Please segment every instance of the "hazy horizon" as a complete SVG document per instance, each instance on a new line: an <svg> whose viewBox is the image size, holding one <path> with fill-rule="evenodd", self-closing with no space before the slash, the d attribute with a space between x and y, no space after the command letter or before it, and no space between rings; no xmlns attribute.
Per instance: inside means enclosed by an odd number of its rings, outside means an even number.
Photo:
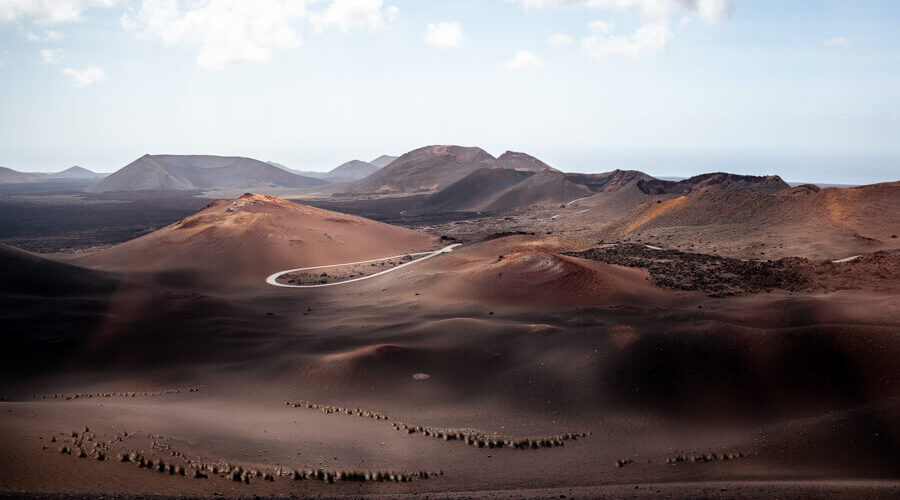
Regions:
<svg viewBox="0 0 900 500"><path fill-rule="evenodd" d="M487 2L415 2L407 0L268 0L251 4L233 1L61 0L54 2L0 2L0 165L23 171L58 171L73 165L111 173L145 153L241 155L284 164L298 170L326 171L348 160L402 153L429 144L477 145L496 155L508 149L528 152L563 170L589 172L634 167L659 176L687 176L714 169L746 174L776 174L790 180L861 184L894 180L900 160L900 98L900 36L894 28L900 5L892 1L822 2L635 0L498 0Z"/></svg>
<svg viewBox="0 0 900 500"><path fill-rule="evenodd" d="M719 171L743 175L778 175L788 182L858 185L898 181L896 172L900 161L900 155L874 152L829 153L825 152L785 152L717 151L696 152L680 151L588 151L580 150L548 151L543 155L527 150L515 149L535 156L554 167L567 172L598 173L614 170L638 170L657 177L687 178L699 174ZM313 164L300 164L266 156L255 156L236 152L216 153L195 151L187 152L161 152L140 153L120 164L111 163L106 167L79 163L44 165L31 169L2 164L0 166L24 172L58 172L76 165L100 173L112 173L146 154L178 154L250 157L261 161L278 163L294 170L325 172L351 160L371 161L383 154L399 156L408 151L391 151L367 156L351 154L337 159L337 155L320 155ZM509 149L484 149L496 157ZM866 167L862 176L857 168L861 164ZM784 172L801 172L792 175Z"/></svg>

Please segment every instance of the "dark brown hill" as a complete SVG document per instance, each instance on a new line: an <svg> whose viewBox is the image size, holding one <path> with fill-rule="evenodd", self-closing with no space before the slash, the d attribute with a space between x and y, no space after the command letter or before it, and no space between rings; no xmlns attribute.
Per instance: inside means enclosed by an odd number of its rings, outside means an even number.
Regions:
<svg viewBox="0 0 900 500"><path fill-rule="evenodd" d="M590 190L597 193L604 192L616 191L626 186L641 181L655 181L656 179L640 171L622 170L616 170L604 173L591 174L569 173L565 174L567 179L571 182L585 186Z"/></svg>
<svg viewBox="0 0 900 500"><path fill-rule="evenodd" d="M495 160L490 161L491 165L496 167L521 171L525 171L538 172L544 170L557 170L542 161L526 153L507 151Z"/></svg>
<svg viewBox="0 0 900 500"><path fill-rule="evenodd" d="M80 294L84 296L112 291L114 280L102 273L47 259L47 258L0 243L0 274L3 278L0 282L0 294L33 295L52 297L63 295Z"/></svg>
<svg viewBox="0 0 900 500"><path fill-rule="evenodd" d="M472 212L489 210L496 198L508 189L535 174L531 172L500 168L483 168L473 172L439 192L431 196L426 204L428 212Z"/></svg>
<svg viewBox="0 0 900 500"><path fill-rule="evenodd" d="M535 205L542 206L563 204L600 193L611 193L633 185L639 180L653 178L640 172L619 170L598 174L570 174L548 167L535 172L495 168L478 170L436 194L424 204L427 212L451 211L507 211ZM627 201L627 206L624 212L636 205ZM521 160L523 156L517 156L517 160ZM508 160L505 164L514 164Z"/></svg>
<svg viewBox="0 0 900 500"><path fill-rule="evenodd" d="M798 256L820 259L837 259L876 251L900 248L900 210L900 181L850 188L830 188L819 190L801 186L782 190L774 194L764 194L751 190L718 192L710 191L663 200L644 202L603 231L601 237L605 239L634 238L656 242L668 248L709 249L729 256L764 259Z"/></svg>
<svg viewBox="0 0 900 500"><path fill-rule="evenodd" d="M501 193L490 203L488 209L494 211L505 211L535 205L555 205L592 195L592 191L584 185L573 183L568 179L566 174L553 170L546 169L538 172Z"/></svg>
<svg viewBox="0 0 900 500"><path fill-rule="evenodd" d="M375 194L407 194L437 192L473 172L486 166L481 162L495 158L480 148L474 147L446 146L428 146L407 153L372 175L347 185L341 194L348 195Z"/></svg>
<svg viewBox="0 0 900 500"><path fill-rule="evenodd" d="M657 179L647 179L639 181L638 186L646 194L667 194L686 195L707 192L720 192L751 191L764 194L772 194L790 186L778 176L753 176L724 173L719 172L698 175L681 181L668 181Z"/></svg>

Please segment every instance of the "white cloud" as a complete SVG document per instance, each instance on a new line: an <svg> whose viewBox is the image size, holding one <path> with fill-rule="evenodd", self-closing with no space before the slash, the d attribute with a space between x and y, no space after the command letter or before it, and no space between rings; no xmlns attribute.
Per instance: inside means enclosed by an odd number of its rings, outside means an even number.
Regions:
<svg viewBox="0 0 900 500"><path fill-rule="evenodd" d="M70 78L75 88L82 88L101 82L105 80L105 72L100 68L96 66L89 66L82 69L69 68L63 69L63 74Z"/></svg>
<svg viewBox="0 0 900 500"><path fill-rule="evenodd" d="M624 36L598 34L590 35L582 40L582 47L591 57L598 58L614 55L636 57L643 55L653 54L661 52L675 36L665 23L652 23L643 25L630 35Z"/></svg>
<svg viewBox="0 0 900 500"><path fill-rule="evenodd" d="M825 40L823 43L828 46L841 46L846 45L850 42L846 38L839 36L835 37Z"/></svg>
<svg viewBox="0 0 900 500"><path fill-rule="evenodd" d="M734 0L679 0L679 2L685 9L696 11L699 17L708 23L717 24L724 22L729 18L734 8Z"/></svg>
<svg viewBox="0 0 900 500"><path fill-rule="evenodd" d="M438 23L430 23L428 24L425 38L428 44L443 48L449 48L461 46L464 37L460 24L456 22L440 22Z"/></svg>
<svg viewBox="0 0 900 500"><path fill-rule="evenodd" d="M555 34L549 37L547 42L550 46L555 47L564 47L570 45L574 43L574 39L570 36L565 34Z"/></svg>
<svg viewBox="0 0 900 500"><path fill-rule="evenodd" d="M539 69L542 65L541 59L535 54L526 50L519 50L512 59L504 65L508 69L517 71Z"/></svg>
<svg viewBox="0 0 900 500"><path fill-rule="evenodd" d="M590 31L597 34L608 34L615 31L615 25L614 23L598 19L594 21L590 22L588 26Z"/></svg>
<svg viewBox="0 0 900 500"><path fill-rule="evenodd" d="M708 24L718 24L727 20L733 11L735 0L507 0L521 5L527 8L578 7L614 10L638 9L642 24L632 33L625 35L612 35L616 26L605 21L593 21L589 26L591 34L582 39L582 47L590 56L599 57L622 55L634 57L661 52L674 38L674 34L670 28L670 19L677 12L681 12L681 26L685 28L691 16L699 18Z"/></svg>
<svg viewBox="0 0 900 500"><path fill-rule="evenodd" d="M656 21L668 16L671 9L675 7L697 15L706 22L713 24L720 23L728 19L733 11L735 0L507 0L531 8L564 7L587 7L609 9L623 9L636 7L640 9L644 18L649 21Z"/></svg>
<svg viewBox="0 0 900 500"><path fill-rule="evenodd" d="M734 0L507 0L531 8L564 7L587 7L613 9L622 9L632 7L640 8L645 18L651 20L659 20L660 17L667 16L671 7L677 7L689 12L695 13L703 20L710 23L719 23L727 20L734 8Z"/></svg>
<svg viewBox="0 0 900 500"><path fill-rule="evenodd" d="M389 22L393 22L396 17L398 16L399 12L399 8L393 5L390 5L386 11L385 16Z"/></svg>
<svg viewBox="0 0 900 500"><path fill-rule="evenodd" d="M56 64L62 61L63 57L63 51L60 49L43 49L39 51L40 59L40 63L45 65L49 65Z"/></svg>
<svg viewBox="0 0 900 500"><path fill-rule="evenodd" d="M332 27L344 32L360 29L374 31L383 27L399 11L395 6L385 8L383 0L200 0L190 2L176 0L142 0L140 10L123 15L121 23L124 27L141 35L158 38L168 44L188 44L200 46L195 60L202 69L219 70L232 65L246 63L263 63L270 60L274 51L293 49L302 45L299 29L301 23L306 22L319 32Z"/></svg>
<svg viewBox="0 0 900 500"><path fill-rule="evenodd" d="M58 41L63 38L63 34L58 31L46 29L39 32L26 32L26 40L34 42L54 41Z"/></svg>
<svg viewBox="0 0 900 500"><path fill-rule="evenodd" d="M10 23L27 21L42 24L49 24L80 21L84 10L94 7L110 7L116 4L118 0L0 0L0 22Z"/></svg>
<svg viewBox="0 0 900 500"><path fill-rule="evenodd" d="M305 2L270 0L258 0L251 2L240 0L206 0L191 4L183 13L177 0L144 0L140 9L136 14L126 14L121 21L125 28L148 36L160 38L166 44L186 43L199 45L199 51L196 57L197 64L203 69L218 70L234 64L267 62L270 58L273 50L294 48L303 44L292 22L306 16Z"/></svg>
<svg viewBox="0 0 900 500"><path fill-rule="evenodd" d="M371 31L376 31L384 26L386 19L390 20L398 14L399 10L395 5L383 10L383 0L334 0L323 11L311 13L310 20L318 32L330 27L338 27L342 32L346 33L356 29L365 29Z"/></svg>

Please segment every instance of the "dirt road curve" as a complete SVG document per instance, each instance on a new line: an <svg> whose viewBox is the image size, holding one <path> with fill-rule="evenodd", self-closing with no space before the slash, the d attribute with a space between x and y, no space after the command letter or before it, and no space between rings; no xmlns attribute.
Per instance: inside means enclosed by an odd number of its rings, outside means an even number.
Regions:
<svg viewBox="0 0 900 500"><path fill-rule="evenodd" d="M273 286L285 288L315 288L342 285L374 278L426 260L442 254L451 252L462 244L453 244L432 252L424 252L400 255L364 261L336 264L324 266L318 266L279 271L267 277L266 283ZM374 274L348 280L338 282L312 285L294 285L278 283L277 278L283 274L334 267L351 265L366 264L393 259L400 258L407 256L423 256L409 262L396 266Z"/></svg>

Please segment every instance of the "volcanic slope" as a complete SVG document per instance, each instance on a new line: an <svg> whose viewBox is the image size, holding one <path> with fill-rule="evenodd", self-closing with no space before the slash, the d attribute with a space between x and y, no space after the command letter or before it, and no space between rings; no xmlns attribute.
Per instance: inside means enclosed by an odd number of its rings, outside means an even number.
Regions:
<svg viewBox="0 0 900 500"><path fill-rule="evenodd" d="M75 259L76 263L94 268L124 271L177 272L230 284L264 284L264 279L272 273L286 269L353 262L433 249L439 245L436 239L421 233L357 217L297 204L274 196L247 194L235 200L213 202L196 214L145 236Z"/></svg>
<svg viewBox="0 0 900 500"><path fill-rule="evenodd" d="M248 158L199 155L144 155L101 181L87 188L87 192L158 191L178 191L267 188L272 187L305 188L325 184L326 181L293 174L271 164Z"/></svg>
<svg viewBox="0 0 900 500"><path fill-rule="evenodd" d="M323 178L331 182L348 182L362 179L378 171L381 168L365 161L356 160L352 160L333 169Z"/></svg>
<svg viewBox="0 0 900 500"><path fill-rule="evenodd" d="M647 194L672 194L683 195L713 192L751 191L763 194L773 194L790 186L778 176L755 176L741 175L718 172L714 173L703 174L679 181L671 181L656 179L646 179L638 182L638 187Z"/></svg>
<svg viewBox="0 0 900 500"><path fill-rule="evenodd" d="M368 162L368 163L375 166L376 168L380 169L388 165L398 158L397 156L387 155L382 155Z"/></svg>
<svg viewBox="0 0 900 500"><path fill-rule="evenodd" d="M622 218L601 231L601 238L609 240L626 238L650 241L665 247L717 252L731 257L766 259L793 256L801 256L818 259L838 259L876 251L900 248L900 211L900 181L852 188L829 188L823 190L807 185L783 189L774 194L762 194L754 191L710 192L644 202Z"/></svg>
<svg viewBox="0 0 900 500"><path fill-rule="evenodd" d="M0 324L4 325L4 348L0 354L0 370L9 381L36 371L46 370L60 360L69 356L80 332L94 328L109 310L107 300L117 286L115 276L58 262L8 246L0 244L0 304ZM48 315L48 307L53 310Z"/></svg>
<svg viewBox="0 0 900 500"><path fill-rule="evenodd" d="M569 181L564 174L553 170L542 170L501 193L489 206L489 210L500 211L510 210L531 205L547 205L565 203L571 200L591 195L592 191L588 187Z"/></svg>
<svg viewBox="0 0 900 500"><path fill-rule="evenodd" d="M644 194L633 187L637 181L653 178L640 172L616 170L612 172L596 174L568 174L548 167L535 171L493 168L476 171L431 197L425 204L427 211L435 212L446 211L507 211L532 206L546 206L564 204L577 199L588 198L597 193L615 192L630 188L629 192L641 198ZM630 203L633 196L620 200L630 209L638 202ZM495 163L511 164L499 160ZM520 162L522 154L516 153Z"/></svg>
<svg viewBox="0 0 900 500"><path fill-rule="evenodd" d="M547 170L558 171L537 158L525 153L519 152L507 151L496 159L490 162L492 166L520 171L537 172Z"/></svg>
<svg viewBox="0 0 900 500"><path fill-rule="evenodd" d="M26 295L58 296L79 293L89 295L96 292L107 291L112 287L110 278L94 271L47 259L43 257L8 245L0 244L0 273L4 278L0 284L0 293L10 293Z"/></svg>
<svg viewBox="0 0 900 500"><path fill-rule="evenodd" d="M351 183L344 188L344 194L350 195L359 194L408 194L436 192L464 177L470 173L486 166L482 161L495 159L482 149L475 147L445 146L428 146L405 154L377 172L361 180Z"/></svg>
<svg viewBox="0 0 900 500"><path fill-rule="evenodd" d="M424 274L434 271L434 276L420 278L409 274L408 281L421 281L419 290L430 299L453 303L460 300L473 300L481 304L545 307L556 307L580 304L595 306L612 304L647 305L659 306L676 304L683 299L672 292L655 286L649 282L646 271L617 266L601 265L588 260L563 256L557 252L567 246L565 241L550 237L536 238L528 236L515 235L486 241L458 249L443 259L427 263L421 268Z"/></svg>
<svg viewBox="0 0 900 500"><path fill-rule="evenodd" d="M535 174L534 173L501 168L482 168L473 172L439 192L432 195L426 203L426 212L439 212L452 211L456 212L471 211L483 211L490 210L495 200L507 190Z"/></svg>

